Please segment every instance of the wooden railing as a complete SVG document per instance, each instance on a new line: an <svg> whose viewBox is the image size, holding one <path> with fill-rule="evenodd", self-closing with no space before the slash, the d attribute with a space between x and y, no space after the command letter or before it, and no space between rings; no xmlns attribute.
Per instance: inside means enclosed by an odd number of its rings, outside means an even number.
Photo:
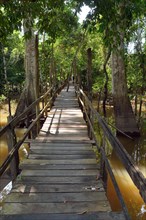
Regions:
<svg viewBox="0 0 146 220"><path fill-rule="evenodd" d="M19 173L19 160L18 151L22 144L23 144L27 137L31 138L35 138L38 134L40 129L40 119L43 117L47 117L47 112L49 107L50 109L56 96L64 86L65 84L62 85L62 86L55 91L53 91L53 88L50 88L45 94L40 97L35 101L28 107L26 109L23 113L18 116L13 118L5 127L0 130L0 137L4 134L6 133L7 135L8 148L9 150L8 156L0 168L0 176L4 175L3 174L9 166L10 164L11 177L13 181ZM32 109L34 113L34 108L35 110L35 117L33 114L33 119L31 123L29 123L28 127L25 133L22 138L22 139L17 142L16 134L15 133L15 129L19 123L25 120L29 120L32 115ZM39 104L42 103L42 107L41 111L39 108Z"/></svg>
<svg viewBox="0 0 146 220"><path fill-rule="evenodd" d="M118 139L112 132L108 126L106 122L93 107L91 103L86 95L83 91L83 90L76 86L76 93L85 119L87 123L88 128L88 132L90 139L93 139L98 150L101 155L101 175L105 181L106 177L106 170L107 170L110 176L123 210L126 219L130 219L127 208L124 201L114 175L107 156L106 153L106 148L110 143L110 145L115 151L118 157L124 166L131 178L133 182L139 190L140 193L145 203L146 201L146 179L135 164L134 162L123 146ZM94 126L96 120L97 121L102 133L102 142L99 141L96 134L95 135L95 130Z"/></svg>

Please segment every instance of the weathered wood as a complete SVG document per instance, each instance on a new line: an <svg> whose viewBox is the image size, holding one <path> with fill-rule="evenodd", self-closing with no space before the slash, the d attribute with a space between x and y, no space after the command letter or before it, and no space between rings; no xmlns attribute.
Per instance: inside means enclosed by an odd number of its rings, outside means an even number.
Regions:
<svg viewBox="0 0 146 220"><path fill-rule="evenodd" d="M41 143L62 143L61 144L64 143L75 144L94 144L95 142L96 141L92 141L88 139L86 141L85 139L81 140L65 140L65 138L62 142L63 143L60 142L62 141L58 139L56 139L56 137L53 139L47 138L49 139L45 138L43 139L39 137L37 137L37 138L33 140L34 139L28 139L24 142L27 143L35 144L37 143L38 145L39 141Z"/></svg>
<svg viewBox="0 0 146 220"><path fill-rule="evenodd" d="M117 155L123 164L130 176L137 188L138 188L141 195L144 201L146 202L146 183L144 175L143 175L135 164L135 163L125 149L120 142L114 135L109 128L105 121L92 106L90 101L88 99L84 92L81 89L80 92L84 97L90 108L94 114L94 116L98 119L98 123L99 123L106 137L109 141L111 145L116 152Z"/></svg>
<svg viewBox="0 0 146 220"><path fill-rule="evenodd" d="M42 165L38 164L27 164L24 163L20 165L20 169L26 169L27 171L27 169L31 170L29 169L38 170L66 170L68 172L67 170L88 170L90 169L95 170L99 170L99 166L96 164L40 164Z"/></svg>
<svg viewBox="0 0 146 220"><path fill-rule="evenodd" d="M41 166L46 165L52 164L53 165L58 164L67 165L72 164L70 165L81 164L96 164L96 159L80 159L68 160L70 159L62 160L50 160L36 159L38 160L32 159L26 159L25 162L26 163L30 165L33 164L33 165L36 164Z"/></svg>
<svg viewBox="0 0 146 220"><path fill-rule="evenodd" d="M106 198L102 191L101 193L100 191L97 193L91 191L89 192L76 192L78 193L70 192L57 193L59 192L46 193L48 192L42 193L31 192L27 193L12 193L6 198L5 202L12 203L34 203L65 203L84 202L94 202L98 204L98 202L103 201L103 202L106 201Z"/></svg>
<svg viewBox="0 0 146 220"><path fill-rule="evenodd" d="M93 154L93 150L92 150L91 146L79 145L75 144L77 145L74 147L71 145L67 146L69 145L65 143L64 144L60 144L60 147L58 143L58 145L51 144L50 146L44 144L35 146L31 146L31 148L30 152L33 153L33 152L43 154L43 152L47 154L48 151L49 154L58 153L56 152L61 153L60 148L64 153L65 154L69 154L69 149L73 154L73 152L75 153L79 153L77 154L83 153L83 154L87 152Z"/></svg>
<svg viewBox="0 0 146 220"><path fill-rule="evenodd" d="M19 172L19 158L18 151L16 151L14 156L10 164L11 179L14 180L18 174ZM12 152L11 151L16 144L17 140L16 142L16 136L15 132L13 128L8 128L7 131L7 140L8 148L8 152ZM8 118L8 122L9 122L13 119L12 118L10 115Z"/></svg>
<svg viewBox="0 0 146 220"><path fill-rule="evenodd" d="M97 204L94 200L94 202L72 202L68 203L64 201L65 202L57 203L24 203L6 203L4 209L5 207L5 214L10 214L8 215L17 214L21 214L44 213L50 213L54 214L61 213L81 213L101 211L110 211L110 208L108 207L108 203L104 201L99 201Z"/></svg>
<svg viewBox="0 0 146 220"><path fill-rule="evenodd" d="M27 214L27 215L48 213L48 219L51 219L51 214L54 215L53 219L57 218L54 214L58 214L58 220L59 218L66 219L66 215L70 215L69 220L72 215L76 218L86 214L89 216L89 212L106 212L104 216L110 216L107 212L111 211L111 209L103 188L101 179L99 177L99 165L97 165L96 158L92 147L92 143L87 136L87 129L83 120L83 116L81 112L78 108L71 108L71 103L67 101L62 105L63 98L67 99L75 96L74 90L72 86L70 86L69 91L63 90L58 100L54 103L54 108L48 113L48 117L45 122L38 137L34 141L28 140L30 144L30 154L28 159L24 160L21 166L23 170L16 180L11 193L6 199L5 203L2 210L2 214L19 215ZM53 135L47 131L55 131ZM75 101L78 106L77 99Z"/></svg>
<svg viewBox="0 0 146 220"><path fill-rule="evenodd" d="M66 155L90 155L88 156L93 155L95 158L95 154L94 156L92 150L88 150L82 147L79 150L76 146L76 150L75 151L72 147L72 149L68 147L62 149L60 148L59 147L56 149L49 149L51 148L47 149L49 148L45 149L35 148L35 150L33 147L33 151L31 148L31 155L34 155L32 154L37 155L37 154L40 155L44 155L45 153L46 157L48 155L62 155L63 153L64 157ZM43 148L43 146L41 147ZM61 149L61 151L59 150Z"/></svg>
<svg viewBox="0 0 146 220"><path fill-rule="evenodd" d="M63 184L61 183L65 184L68 183L77 184L83 183L87 182L85 183L96 184L97 182L96 177L94 176L70 176L66 177L62 176L50 177L46 176L48 177L45 177L41 178L43 177L31 176L33 177L25 176L21 176L19 180L18 178L16 181L18 183L22 183L22 182L26 184L35 184L33 183L38 184L44 183L53 184L58 183Z"/></svg>
<svg viewBox="0 0 146 220"><path fill-rule="evenodd" d="M38 220L58 220L123 220L125 219L122 213L112 212L95 212L89 213L85 211L83 212L81 212L77 214L28 214L30 215L26 214L25 215L23 214L14 215L8 216L10 215L2 216L0 217L2 218L1 220L35 220L33 219Z"/></svg>
<svg viewBox="0 0 146 220"><path fill-rule="evenodd" d="M25 133L22 139L16 143L13 147L13 148L9 153L7 158L4 162L0 168L0 177L3 174L8 167L10 163L18 152L18 151L20 147L24 142L26 138L30 135L30 133L34 127L40 119L44 113L46 109L50 106L54 97L58 90L56 90L53 96L48 102L44 108L35 119L30 125L29 127ZM14 129L17 124L21 121L21 117L24 115L22 114L26 115L26 113L30 112L34 104L35 107L39 102L39 101L45 97L45 95L44 95L38 99L27 108L23 113L11 120L12 121L2 129L0 131L0 136L6 132L7 130L11 128ZM46 93L48 94L48 93L50 90Z"/></svg>
<svg viewBox="0 0 146 220"><path fill-rule="evenodd" d="M93 158L94 158L96 157L92 154L84 154L82 155L78 154L80 155L75 154L69 155L70 154L66 155L62 155L64 154L56 155L58 154L54 155L49 155L43 154L45 155L41 154L32 154L28 157L31 159L46 159L50 160L53 159L59 159L66 160L66 158L73 160L74 159L84 159L88 158L86 159L90 158L88 159Z"/></svg>
<svg viewBox="0 0 146 220"><path fill-rule="evenodd" d="M10 174L10 170L8 169L0 178L0 193L4 188L12 179Z"/></svg>
<svg viewBox="0 0 146 220"><path fill-rule="evenodd" d="M0 136L2 135L7 131L8 127L14 127L20 122L22 118L26 116L31 110L31 109L35 107L36 105L37 104L41 101L51 92L52 88L48 90L44 95L39 98L28 107L23 113L16 117L3 128L0 130Z"/></svg>
<svg viewBox="0 0 146 220"><path fill-rule="evenodd" d="M98 171L96 170L69 170L71 171L65 170L42 170L44 171L40 170L24 170L24 172L23 170L21 174L24 178L24 176L34 176L38 177L37 176L41 177L41 176L43 177L52 176L50 177L55 176L66 176L64 177L71 176L94 176L96 177L98 173Z"/></svg>
<svg viewBox="0 0 146 220"><path fill-rule="evenodd" d="M47 185L45 184L41 185L35 184L34 185L28 184L27 185L23 184L15 184L12 190L12 192L27 193L33 192L40 193L46 193L61 192L72 192L76 193L81 192L88 192L93 191L91 192L97 191L99 192L104 191L103 186L101 182L99 182L95 185L89 185L85 183L79 184L60 184L62 185L54 184L56 185L52 184Z"/></svg>

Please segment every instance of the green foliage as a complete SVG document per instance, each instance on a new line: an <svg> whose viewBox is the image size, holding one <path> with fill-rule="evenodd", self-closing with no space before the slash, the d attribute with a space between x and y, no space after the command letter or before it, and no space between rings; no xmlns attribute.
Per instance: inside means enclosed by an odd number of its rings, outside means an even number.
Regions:
<svg viewBox="0 0 146 220"><path fill-rule="evenodd" d="M28 30L26 34L26 38L30 38L31 34L30 28L33 27L41 34L40 53L39 58L40 62L41 78L44 83L49 79L50 64L52 59L52 43L54 46L54 51L53 56L58 80L65 78L67 75L71 74L73 60L76 59L78 72L81 76L81 81L86 88L87 53L87 49L91 47L93 54L93 66L92 70L93 76L93 90L94 92L102 90L104 84L105 78L103 71L104 54L103 51L105 47L117 48L117 45L113 45L115 37L120 44L120 34L124 31L127 44L132 37L135 41L134 34L138 29L138 25L135 23L136 19L144 14L145 1L141 0L131 0L127 2L123 0L101 0L97 1L81 0L69 0L65 1L61 0L57 1L55 0L19 1L15 0L13 1L7 1L0 6L0 21L2 25L0 27L0 38L4 45L7 64L7 75L9 84L14 85L23 84L24 80L24 48L22 38L21 41L14 30L20 30L22 27L22 21L26 19L30 18L30 22L26 23ZM127 55L127 72L129 88L139 88L142 83L142 71L140 67L141 64L138 56ZM87 5L92 9L87 18L87 22L83 25L88 29L88 34L77 22L76 14L81 11L81 7L85 4ZM4 90L4 83L5 83L2 58L2 54L0 54L0 63L1 67L0 82L1 83L0 92ZM111 91L111 68L109 63L107 69L110 79L109 88ZM144 28L144 23L141 22L140 26ZM42 39L44 34L45 32L45 39Z"/></svg>
<svg viewBox="0 0 146 220"><path fill-rule="evenodd" d="M132 54L127 56L127 73L128 85L130 92L134 93L139 90L139 92L142 85L143 81L142 72L140 65L139 55L135 54Z"/></svg>
<svg viewBox="0 0 146 220"><path fill-rule="evenodd" d="M14 32L11 36L10 34L5 41L5 43L1 44L1 52L0 67L1 65L0 83L2 86L0 92L0 94L5 93L3 94L7 94L8 87L9 88L14 86L17 87L24 83L24 45L22 37L18 32ZM5 64L4 62L5 59ZM6 86L4 85L7 84Z"/></svg>
<svg viewBox="0 0 146 220"><path fill-rule="evenodd" d="M0 95L0 103L3 103L6 99L6 95L5 97L2 93L2 95Z"/></svg>

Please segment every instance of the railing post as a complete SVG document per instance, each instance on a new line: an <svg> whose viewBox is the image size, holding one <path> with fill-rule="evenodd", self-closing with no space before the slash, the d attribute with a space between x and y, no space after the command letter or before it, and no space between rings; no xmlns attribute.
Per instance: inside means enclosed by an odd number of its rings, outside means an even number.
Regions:
<svg viewBox="0 0 146 220"><path fill-rule="evenodd" d="M47 107L45 110L45 117L49 116L48 115L48 112ZM47 95L44 99L44 101L45 107L47 103Z"/></svg>
<svg viewBox="0 0 146 220"><path fill-rule="evenodd" d="M104 187L106 190L107 188L107 175L106 164L104 158L102 154L102 150L101 152L101 156L100 165L100 175L103 181ZM106 138L104 134L103 135L102 143L101 147L105 153Z"/></svg>
<svg viewBox="0 0 146 220"><path fill-rule="evenodd" d="M90 121L93 127L93 115L92 111L88 105L88 116ZM90 139L92 140L93 136L92 135L92 131L90 126L88 123L88 134Z"/></svg>
<svg viewBox="0 0 146 220"><path fill-rule="evenodd" d="M26 127L28 128L30 124L30 119L29 114L28 112L27 117L26 124L27 122ZM31 132L29 132L28 137L30 140L32 137L32 136Z"/></svg>
<svg viewBox="0 0 146 220"><path fill-rule="evenodd" d="M45 105L45 98L43 98L42 101L42 109L44 109ZM43 117L45 117L45 111L43 114Z"/></svg>
<svg viewBox="0 0 146 220"><path fill-rule="evenodd" d="M12 181L15 179L19 172L19 155L18 151L17 151L10 164L10 170ZM13 127L9 127L7 131L7 137L8 151L10 152L16 143L17 143L16 136L15 132ZM8 122L13 118L10 116L8 116Z"/></svg>
<svg viewBox="0 0 146 220"><path fill-rule="evenodd" d="M40 118L37 122L36 127L36 137L39 133L40 127ZM36 118L39 114L39 102L36 106Z"/></svg>

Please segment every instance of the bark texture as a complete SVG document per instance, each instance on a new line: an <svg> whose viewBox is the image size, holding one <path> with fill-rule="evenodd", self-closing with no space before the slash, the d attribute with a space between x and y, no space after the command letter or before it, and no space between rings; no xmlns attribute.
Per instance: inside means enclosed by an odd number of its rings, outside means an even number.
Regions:
<svg viewBox="0 0 146 220"><path fill-rule="evenodd" d="M22 113L26 107L33 103L38 97L39 95L39 76L38 57L38 38L36 35L32 34L31 38L26 40L25 47L25 75L26 73L25 82L25 87L21 95L16 111L15 116L16 116ZM30 112L33 113L35 112Z"/></svg>
<svg viewBox="0 0 146 220"><path fill-rule="evenodd" d="M119 52L121 51L113 51L112 54L112 84L113 88L112 89L114 105L114 109L116 126L117 128L126 133L132 135L139 135L139 130L136 121L128 95L127 87L127 83L125 70L124 59L122 53Z"/></svg>

